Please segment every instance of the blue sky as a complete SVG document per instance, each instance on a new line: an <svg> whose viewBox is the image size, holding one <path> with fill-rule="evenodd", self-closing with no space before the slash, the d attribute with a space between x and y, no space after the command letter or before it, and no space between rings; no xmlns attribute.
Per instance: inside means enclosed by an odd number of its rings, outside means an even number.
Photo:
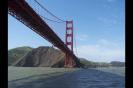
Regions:
<svg viewBox="0 0 133 88"><path fill-rule="evenodd" d="M73 20L74 24L74 33L76 40L76 44L77 50L76 50L74 45L74 48L75 54L80 57L86 58L86 59L94 61L107 62L114 60L121 61L125 61L125 0L59 0L53 1L55 0L42 0L40 1L38 0L41 4L57 16L65 20ZM14 18L9 15L8 16L8 47L9 49L21 46L30 46L35 48L39 46L51 46L51 44L25 26ZM54 23L47 21L46 21L53 30L59 35L62 40L64 40L65 36L64 37L65 31L65 23ZM44 15L46 17L54 20L56 19L51 17L45 12L39 12ZM33 0L29 0L30 3L32 3Z"/></svg>

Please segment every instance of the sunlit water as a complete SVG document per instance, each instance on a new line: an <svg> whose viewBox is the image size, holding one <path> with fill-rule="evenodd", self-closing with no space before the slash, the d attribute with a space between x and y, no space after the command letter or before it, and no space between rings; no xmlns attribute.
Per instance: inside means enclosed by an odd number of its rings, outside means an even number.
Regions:
<svg viewBox="0 0 133 88"><path fill-rule="evenodd" d="M125 77L123 76L117 75L119 74L114 74L107 72L105 72L93 69L85 69L77 71L71 73L67 73L62 75L50 77L48 78L43 78L43 75L39 75L35 80L29 81L25 81L27 80L30 78L27 78L19 80L10 81L8 84L9 88L125 88Z"/></svg>

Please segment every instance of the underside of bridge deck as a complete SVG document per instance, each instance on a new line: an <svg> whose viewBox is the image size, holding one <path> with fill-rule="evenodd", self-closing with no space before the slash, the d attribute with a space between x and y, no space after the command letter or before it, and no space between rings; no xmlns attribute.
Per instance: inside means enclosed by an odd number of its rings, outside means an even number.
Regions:
<svg viewBox="0 0 133 88"><path fill-rule="evenodd" d="M69 54L68 55L75 64L71 66L72 65L65 66L68 67L80 67L80 63L78 59L73 53L64 43L56 34L46 23L47 22L44 22L38 14L24 1L26 0L8 0L8 13L14 17L28 27L32 30L39 34L41 36L45 39L47 40L55 46L57 47L65 53Z"/></svg>

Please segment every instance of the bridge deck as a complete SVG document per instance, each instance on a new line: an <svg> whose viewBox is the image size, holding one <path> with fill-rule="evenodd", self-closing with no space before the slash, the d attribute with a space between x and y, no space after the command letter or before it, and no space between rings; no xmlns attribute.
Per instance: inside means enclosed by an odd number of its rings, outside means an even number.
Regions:
<svg viewBox="0 0 133 88"><path fill-rule="evenodd" d="M64 43L56 34L41 18L29 5L24 1L26 0L8 0L8 10L9 14L16 18L17 19L25 25L37 33L44 38L50 42L55 46L62 50L63 52L68 54L68 55L73 57L73 59L76 63L76 67L79 67L79 62L77 58L69 49Z"/></svg>

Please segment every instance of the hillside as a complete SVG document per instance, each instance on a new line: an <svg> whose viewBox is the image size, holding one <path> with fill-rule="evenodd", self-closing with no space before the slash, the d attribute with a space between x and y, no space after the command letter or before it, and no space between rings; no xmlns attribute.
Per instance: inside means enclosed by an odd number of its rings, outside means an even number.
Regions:
<svg viewBox="0 0 133 88"><path fill-rule="evenodd" d="M90 68L103 67L110 67L112 65L110 63L104 62L97 62L89 61L83 58L80 58L80 61L84 68Z"/></svg>
<svg viewBox="0 0 133 88"><path fill-rule="evenodd" d="M111 66L116 67L124 67L125 66L125 62L116 61L112 61L111 63L110 61Z"/></svg>
<svg viewBox="0 0 133 88"><path fill-rule="evenodd" d="M52 47L45 46L41 46L37 48L25 47L20 47L12 49L8 51L8 65L11 65L23 67L62 67L64 66L64 62L65 54L59 50ZM120 67L125 66L125 63L123 62L113 61L109 63L101 62L95 62L89 61L83 58L79 58L80 62L82 67L87 68L102 67L117 66L115 67L119 66Z"/></svg>
<svg viewBox="0 0 133 88"><path fill-rule="evenodd" d="M60 51L51 47L42 46L37 48L36 48L31 51L21 58L16 62L14 62L16 63L12 65L16 66L29 67L54 67L52 66L57 67L63 67L63 63L62 63L64 59L64 55L65 57L64 53L63 53Z"/></svg>
<svg viewBox="0 0 133 88"><path fill-rule="evenodd" d="M33 49L33 48L25 46L23 47L19 47L12 49L8 51L8 65L11 65L19 59L25 55L30 51Z"/></svg>

